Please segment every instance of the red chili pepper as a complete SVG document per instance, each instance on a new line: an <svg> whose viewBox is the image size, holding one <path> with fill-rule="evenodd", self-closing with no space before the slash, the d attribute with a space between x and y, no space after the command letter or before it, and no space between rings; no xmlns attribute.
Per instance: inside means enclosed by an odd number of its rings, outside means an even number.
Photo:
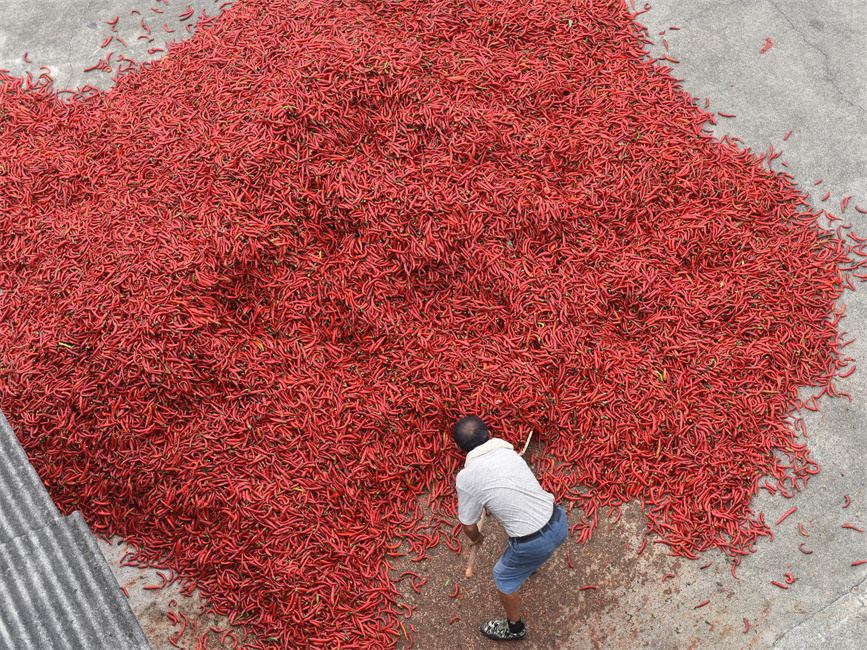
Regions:
<svg viewBox="0 0 867 650"><path fill-rule="evenodd" d="M455 616L449 621L449 625L451 625L455 622L461 620L462 620L460 616Z"/></svg>
<svg viewBox="0 0 867 650"><path fill-rule="evenodd" d="M725 113L721 112L717 112L717 115L723 117L732 118L737 116L734 114Z"/></svg>
<svg viewBox="0 0 867 650"><path fill-rule="evenodd" d="M111 41L113 38L113 36L110 36L102 43L101 48L105 48Z"/></svg>
<svg viewBox="0 0 867 650"><path fill-rule="evenodd" d="M864 564L867 564L867 560L863 560L861 561L857 561L852 563L852 566L856 566Z"/></svg>
<svg viewBox="0 0 867 650"><path fill-rule="evenodd" d="M568 568L574 568L573 564L571 560L570 554L567 552L566 556Z"/></svg>
<svg viewBox="0 0 867 650"><path fill-rule="evenodd" d="M804 536L809 537L810 535L804 531L802 523L799 523L799 532Z"/></svg>
<svg viewBox="0 0 867 650"><path fill-rule="evenodd" d="M805 554L812 554L813 551L808 551L803 549L803 547L804 543L800 543L798 547L801 552Z"/></svg>
<svg viewBox="0 0 867 650"><path fill-rule="evenodd" d="M796 511L797 507L792 506L794 507L791 508L778 519L775 525L778 525L783 521L790 515Z"/></svg>
<svg viewBox="0 0 867 650"><path fill-rule="evenodd" d="M838 377L843 378L845 378L849 376L855 371L856 367L854 364L851 369L850 369L844 374L839 374Z"/></svg>
<svg viewBox="0 0 867 650"><path fill-rule="evenodd" d="M745 628L743 632L744 634L748 633L750 629L750 625L748 619L744 618L743 620L744 622Z"/></svg>
<svg viewBox="0 0 867 650"><path fill-rule="evenodd" d="M694 607L694 609L700 608L705 606L710 603L710 600L706 600L702 602Z"/></svg>
<svg viewBox="0 0 867 650"><path fill-rule="evenodd" d="M853 197L850 196L852 195L844 197L841 201L841 212L845 212L846 208L848 205L849 200Z"/></svg>
<svg viewBox="0 0 867 650"><path fill-rule="evenodd" d="M856 530L854 531L861 532L865 532L864 530L856 527L850 524L847 523L842 525L842 528Z"/></svg>
<svg viewBox="0 0 867 650"><path fill-rule="evenodd" d="M459 590L459 586L456 582L454 593L449 595L450 598L454 598L458 596Z"/></svg>
<svg viewBox="0 0 867 650"><path fill-rule="evenodd" d="M598 589L598 587L593 585L585 585L580 588L581 590L585 590L592 589L595 591L599 590Z"/></svg>
<svg viewBox="0 0 867 650"><path fill-rule="evenodd" d="M708 563L698 568L703 569L710 567L712 565L712 561L711 563Z"/></svg>
<svg viewBox="0 0 867 650"><path fill-rule="evenodd" d="M647 539L645 538L642 542L642 543L637 553L640 555L646 547Z"/></svg>
<svg viewBox="0 0 867 650"><path fill-rule="evenodd" d="M850 498L848 495L844 495L845 502L843 506L841 507L846 508L850 505Z"/></svg>
<svg viewBox="0 0 867 650"><path fill-rule="evenodd" d="M773 47L773 45L772 41L769 37L760 51L761 54L763 54Z"/></svg>
<svg viewBox="0 0 867 650"><path fill-rule="evenodd" d="M664 583L667 578L671 577L675 577L675 574L669 573L662 575L661 583Z"/></svg>
<svg viewBox="0 0 867 650"><path fill-rule="evenodd" d="M830 195L830 191L823 196L821 200L824 201L828 199Z"/></svg>
<svg viewBox="0 0 867 650"><path fill-rule="evenodd" d="M785 580L786 584L792 584L794 581L794 577L793 575L789 573L785 573Z"/></svg>
<svg viewBox="0 0 867 650"><path fill-rule="evenodd" d="M776 581L771 581L771 585L772 584L781 588L782 589L787 589L789 588L785 585Z"/></svg>
<svg viewBox="0 0 867 650"><path fill-rule="evenodd" d="M783 141L786 141L791 134L792 132L792 130L791 130L783 137Z"/></svg>

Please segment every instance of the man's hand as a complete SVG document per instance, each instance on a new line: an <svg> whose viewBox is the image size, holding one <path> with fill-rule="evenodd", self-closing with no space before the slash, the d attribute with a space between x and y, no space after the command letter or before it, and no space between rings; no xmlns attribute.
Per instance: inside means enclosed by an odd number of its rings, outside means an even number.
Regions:
<svg viewBox="0 0 867 650"><path fill-rule="evenodd" d="M486 537L479 531L477 524L469 525L462 524L463 533L470 539L470 547L481 545Z"/></svg>

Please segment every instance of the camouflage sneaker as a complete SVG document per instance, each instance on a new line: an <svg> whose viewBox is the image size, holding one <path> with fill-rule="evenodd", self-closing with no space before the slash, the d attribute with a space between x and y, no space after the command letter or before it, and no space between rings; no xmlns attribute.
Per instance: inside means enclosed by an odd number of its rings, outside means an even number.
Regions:
<svg viewBox="0 0 867 650"><path fill-rule="evenodd" d="M500 620L488 621L481 626L481 632L489 638L500 641L507 640L523 640L526 636L526 624L520 632L514 633L510 631L508 620Z"/></svg>

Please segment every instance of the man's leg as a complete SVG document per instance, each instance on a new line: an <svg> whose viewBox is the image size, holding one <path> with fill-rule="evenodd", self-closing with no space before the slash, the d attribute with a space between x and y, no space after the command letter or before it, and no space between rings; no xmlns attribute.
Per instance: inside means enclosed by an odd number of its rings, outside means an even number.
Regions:
<svg viewBox="0 0 867 650"><path fill-rule="evenodd" d="M506 594L498 590L498 593L502 604L505 610L509 621L515 623L519 621L521 617L520 604L520 598L517 591L511 594Z"/></svg>
<svg viewBox="0 0 867 650"><path fill-rule="evenodd" d="M481 632L486 636L495 640L517 640L525 638L526 634L525 624L521 621L520 600L517 589L526 577L522 568L510 545L494 569L494 575L501 603L507 615L506 619L488 621L481 626ZM501 590L505 589L514 589L513 593L507 594ZM518 576L514 575L518 569Z"/></svg>

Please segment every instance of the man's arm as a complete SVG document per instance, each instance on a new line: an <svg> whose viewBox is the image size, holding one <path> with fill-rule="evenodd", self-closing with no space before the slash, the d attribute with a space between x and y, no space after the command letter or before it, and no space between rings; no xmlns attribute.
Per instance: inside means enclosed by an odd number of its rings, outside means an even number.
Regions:
<svg viewBox="0 0 867 650"><path fill-rule="evenodd" d="M486 537L479 531L477 524L467 525L462 523L462 529L465 535L469 538L471 542L470 547L475 546L482 543Z"/></svg>

